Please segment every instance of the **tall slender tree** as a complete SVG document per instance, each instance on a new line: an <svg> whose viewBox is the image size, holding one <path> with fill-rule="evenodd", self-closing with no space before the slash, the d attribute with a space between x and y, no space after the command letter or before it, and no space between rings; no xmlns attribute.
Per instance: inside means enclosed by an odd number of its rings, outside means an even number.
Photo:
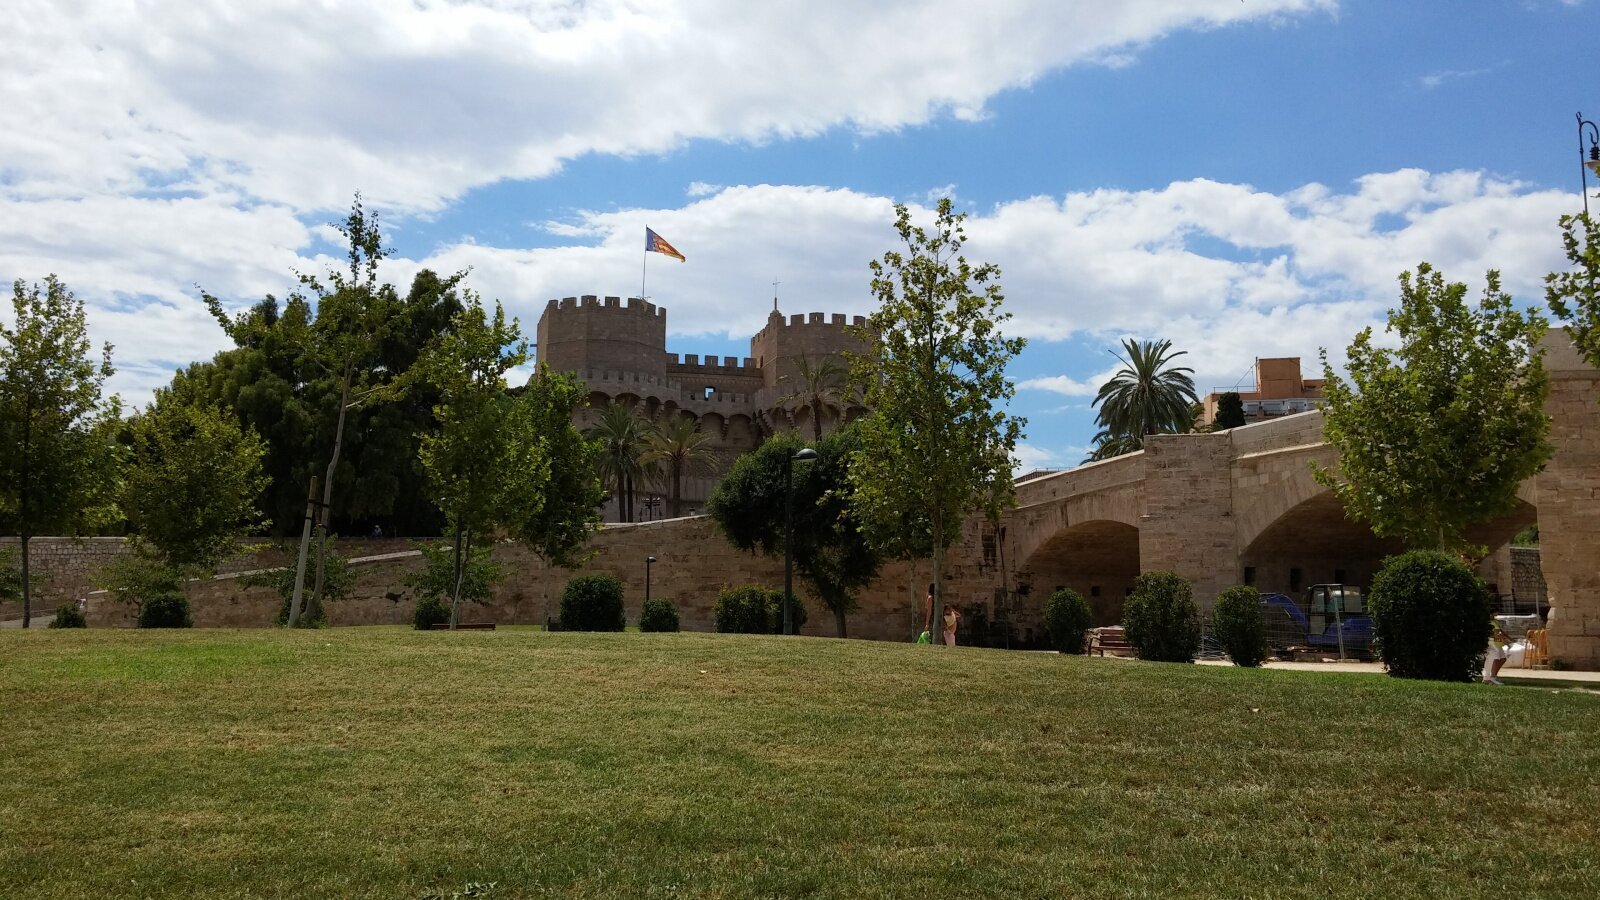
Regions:
<svg viewBox="0 0 1600 900"><path fill-rule="evenodd" d="M588 557L588 542L600 524L599 508L604 499L604 488L597 470L602 451L599 444L587 440L573 424L573 415L585 400L584 387L571 375L549 371L542 363L523 391L519 400L527 407L531 431L545 443L549 464L549 480L541 502L515 512L512 533L550 567L575 568ZM545 616L549 615L548 581L546 577Z"/></svg>
<svg viewBox="0 0 1600 900"><path fill-rule="evenodd" d="M53 274L42 285L14 282L11 325L0 324L0 529L13 530L20 536L20 586L24 628L29 626L32 614L31 539L42 534L81 534L117 517L113 498L119 453L113 433L121 414L117 397L102 398L103 381L112 374L111 346L106 343L96 359L87 332L85 307Z"/></svg>
<svg viewBox="0 0 1600 900"><path fill-rule="evenodd" d="M602 407L597 421L585 431L586 438L601 445L601 453L598 464L598 474L613 487L620 521L634 522L634 499L636 483L647 478L650 470L644 459L647 424L629 405L614 401Z"/></svg>
<svg viewBox="0 0 1600 900"><path fill-rule="evenodd" d="M710 445L710 437L699 430L697 422L689 415L671 415L653 423L646 432L641 463L658 465L662 477L669 486L669 502L673 517L682 516L682 483L684 478L710 472L715 460L715 454Z"/></svg>
<svg viewBox="0 0 1600 900"><path fill-rule="evenodd" d="M1009 415L1000 406L1015 393L1004 367L1025 345L1021 338L1005 338L998 329L1007 321L996 265L972 265L960 254L965 238L962 220L947 197L938 203L933 229L913 225L908 208L897 204L895 227L905 251L891 251L871 263L871 289L879 305L856 335L868 343L867 351L852 355L852 382L864 392L864 404L875 412L863 419L859 447L852 453L850 471L855 511L867 531L889 552L926 541L933 555L934 616L942 616L944 553L958 535L965 515L1009 502L1012 495L1010 459L1025 420ZM895 532L925 525L923 535L909 536Z"/></svg>
<svg viewBox="0 0 1600 900"><path fill-rule="evenodd" d="M849 369L833 359L825 357L814 364L806 354L802 353L796 362L797 366L794 376L784 376L780 381L789 382L790 391L778 399L779 405L803 407L810 411L814 440L820 442L823 436L823 425L829 410L839 410L848 386Z"/></svg>
<svg viewBox="0 0 1600 900"><path fill-rule="evenodd" d="M1193 429L1194 419L1193 406L1197 401L1190 368L1171 365L1174 360L1187 351L1173 352L1170 340L1140 341L1124 339L1122 354L1112 353L1125 364L1099 390L1093 404L1098 407L1097 420L1107 438L1095 440L1097 448L1104 447L1106 452L1100 458L1118 455L1114 451L1141 450L1146 435L1187 433Z"/></svg>
<svg viewBox="0 0 1600 900"><path fill-rule="evenodd" d="M534 433L533 405L521 402L508 391L505 373L526 361L528 352L515 319L508 323L498 302L491 317L477 299L470 295L454 329L439 340L416 366L411 380L431 384L440 398L435 410L440 429L420 437L420 456L436 501L445 514L452 539L453 579L451 628L458 622L462 588L476 542L487 543L496 527L510 527L537 514L544 501L550 472L546 441Z"/></svg>

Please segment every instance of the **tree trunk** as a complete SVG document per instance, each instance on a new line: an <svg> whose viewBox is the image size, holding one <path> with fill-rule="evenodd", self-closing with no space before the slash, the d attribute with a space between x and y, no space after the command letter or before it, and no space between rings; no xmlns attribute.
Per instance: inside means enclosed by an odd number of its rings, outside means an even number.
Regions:
<svg viewBox="0 0 1600 900"><path fill-rule="evenodd" d="M312 476L308 492L307 504L300 545L298 553L289 614L286 621L286 627L292 629L296 627L302 611L304 580L309 544L316 520L316 499L318 483L316 476Z"/></svg>
<svg viewBox="0 0 1600 900"><path fill-rule="evenodd" d="M23 616L21 628L30 628L31 612L30 555L29 544L32 536L25 531L20 537L21 558L20 569L21 577L22 607Z"/></svg>
<svg viewBox="0 0 1600 900"><path fill-rule="evenodd" d="M823 432L822 425L822 417L823 413L820 398L814 396L812 409L813 413L813 429L816 444L820 444Z"/></svg>
<svg viewBox="0 0 1600 900"><path fill-rule="evenodd" d="M469 553L470 549L470 542L466 539L465 530L457 527L454 545L453 564L455 579L455 583L452 595L451 613L449 626L451 631L456 630L458 622L458 613L465 568L463 561L464 551L463 544L466 543Z"/></svg>
<svg viewBox="0 0 1600 900"><path fill-rule="evenodd" d="M932 517L933 556L932 561L933 565L932 582L934 586L933 623L937 632L935 643L942 643L945 600L943 589L942 572L945 553L943 542L943 529L942 516L936 511Z"/></svg>
<svg viewBox="0 0 1600 900"><path fill-rule="evenodd" d="M842 638L847 638L845 602L841 599L834 609L837 629L837 637Z"/></svg>
<svg viewBox="0 0 1600 900"><path fill-rule="evenodd" d="M672 514L673 518L682 517L681 490L682 467L680 463L675 462L673 466L671 500Z"/></svg>
<svg viewBox="0 0 1600 900"><path fill-rule="evenodd" d="M314 586L310 602L307 607L307 614L315 621L320 611L321 597L324 584L325 564L325 554L331 517L331 504L335 471L341 454L343 433L346 421L353 367L347 363L343 376L334 448L330 460L323 489L323 502Z"/></svg>

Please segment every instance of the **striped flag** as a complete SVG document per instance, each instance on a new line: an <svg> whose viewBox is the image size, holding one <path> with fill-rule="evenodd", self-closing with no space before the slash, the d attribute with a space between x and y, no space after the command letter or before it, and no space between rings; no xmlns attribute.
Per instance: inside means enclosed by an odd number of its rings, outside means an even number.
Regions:
<svg viewBox="0 0 1600 900"><path fill-rule="evenodd" d="M681 262L686 261L685 257L669 243L647 226L646 231L646 252L655 252L675 258Z"/></svg>

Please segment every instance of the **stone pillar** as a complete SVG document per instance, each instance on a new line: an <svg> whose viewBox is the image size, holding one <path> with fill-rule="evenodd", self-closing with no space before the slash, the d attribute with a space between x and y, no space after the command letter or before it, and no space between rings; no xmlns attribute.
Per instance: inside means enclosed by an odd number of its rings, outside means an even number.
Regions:
<svg viewBox="0 0 1600 900"><path fill-rule="evenodd" d="M1537 478L1541 557L1550 606L1549 647L1551 657L1581 669L1600 670L1600 372L1586 364L1563 329L1553 329L1544 341L1545 365L1550 374L1550 393L1545 407L1552 420L1551 439L1555 454Z"/></svg>
<svg viewBox="0 0 1600 900"><path fill-rule="evenodd" d="M1208 612L1221 590L1236 583L1239 553L1232 515L1231 442L1227 433L1147 436L1145 444L1145 475L1139 539L1141 572L1168 570L1177 572L1194 582L1194 597L1203 613Z"/></svg>

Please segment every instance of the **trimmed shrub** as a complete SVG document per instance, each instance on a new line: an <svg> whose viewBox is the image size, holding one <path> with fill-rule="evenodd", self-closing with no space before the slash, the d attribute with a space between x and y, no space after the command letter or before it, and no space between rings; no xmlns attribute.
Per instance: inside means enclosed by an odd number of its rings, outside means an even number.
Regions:
<svg viewBox="0 0 1600 900"><path fill-rule="evenodd" d="M1175 572L1150 572L1137 577L1132 595L1126 601L1124 613L1125 636L1139 659L1172 662L1193 662L1199 646L1201 634L1198 611L1193 600L1190 582Z"/></svg>
<svg viewBox="0 0 1600 900"><path fill-rule="evenodd" d="M678 611L670 599L660 598L652 598L643 605L639 626L641 632L678 632L680 627Z"/></svg>
<svg viewBox="0 0 1600 900"><path fill-rule="evenodd" d="M560 625L563 631L585 631L618 632L625 630L623 598L623 584L613 575L588 575L573 578L565 587L560 604Z"/></svg>
<svg viewBox="0 0 1600 900"><path fill-rule="evenodd" d="M429 630L434 624L447 624L450 620L450 604L442 598L434 595L425 595L418 598L413 619L413 625L416 630Z"/></svg>
<svg viewBox="0 0 1600 900"><path fill-rule="evenodd" d="M1492 626L1492 603L1484 583L1459 559L1439 551L1413 551L1388 558L1374 579L1367 601L1374 625L1374 643L1390 674L1397 677L1470 682L1479 676Z"/></svg>
<svg viewBox="0 0 1600 900"><path fill-rule="evenodd" d="M59 628L88 628L85 614L78 609L77 605L68 603L58 606L54 618L47 627L52 629Z"/></svg>
<svg viewBox="0 0 1600 900"><path fill-rule="evenodd" d="M178 593L165 593L146 598L140 608L137 624L137 628L191 628L193 624L190 606L185 596Z"/></svg>
<svg viewBox="0 0 1600 900"><path fill-rule="evenodd" d="M1265 620L1262 610L1259 591L1252 586L1236 585L1225 590L1219 595L1211 614L1212 631L1219 644L1235 664L1242 667L1259 667L1266 658L1268 650Z"/></svg>
<svg viewBox="0 0 1600 900"><path fill-rule="evenodd" d="M1072 589L1063 588L1056 591L1047 599L1044 609L1044 624L1053 648L1062 653L1081 654L1085 652L1085 635L1092 622L1092 615L1089 605L1083 596Z"/></svg>
<svg viewBox="0 0 1600 900"><path fill-rule="evenodd" d="M783 592L754 585L738 586L721 590L714 612L716 630L722 633L781 634L783 622ZM792 601L791 614L794 629L798 631L808 618L803 602L796 596Z"/></svg>

